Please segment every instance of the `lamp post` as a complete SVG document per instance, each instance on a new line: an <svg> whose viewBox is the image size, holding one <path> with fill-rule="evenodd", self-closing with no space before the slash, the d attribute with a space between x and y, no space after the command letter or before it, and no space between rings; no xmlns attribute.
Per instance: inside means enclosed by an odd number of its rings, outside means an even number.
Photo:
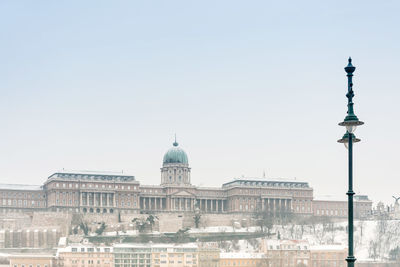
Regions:
<svg viewBox="0 0 400 267"><path fill-rule="evenodd" d="M365 124L358 119L354 113L353 102L352 100L354 96L352 79L355 68L352 64L351 58L349 58L348 65L344 68L347 74L348 82L348 91L346 95L348 99L348 106L347 115L343 122L339 123L340 126L346 126L346 134L337 142L344 144L348 150L348 192L346 193L348 197L348 256L346 259L348 267L354 267L354 263L357 259L354 257L353 234L354 236L353 221L353 213L354 215L353 206L353 198L354 194L353 187L353 143L359 142L361 140L355 137L354 132L358 126Z"/></svg>

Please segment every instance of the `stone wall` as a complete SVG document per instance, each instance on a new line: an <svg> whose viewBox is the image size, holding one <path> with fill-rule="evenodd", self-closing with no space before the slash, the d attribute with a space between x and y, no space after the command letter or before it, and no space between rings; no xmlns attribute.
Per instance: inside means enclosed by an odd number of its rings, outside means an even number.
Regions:
<svg viewBox="0 0 400 267"><path fill-rule="evenodd" d="M60 230L56 229L30 229L28 230L0 230L0 248L53 248L58 245L58 241L61 236Z"/></svg>
<svg viewBox="0 0 400 267"><path fill-rule="evenodd" d="M30 227L32 220L33 214L31 213L3 213L1 214L0 215L0 229L21 229L25 227Z"/></svg>

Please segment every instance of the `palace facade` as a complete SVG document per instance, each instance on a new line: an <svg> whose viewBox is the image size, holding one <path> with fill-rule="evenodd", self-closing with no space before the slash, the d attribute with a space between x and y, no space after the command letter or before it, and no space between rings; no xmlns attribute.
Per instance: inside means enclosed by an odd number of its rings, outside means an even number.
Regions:
<svg viewBox="0 0 400 267"><path fill-rule="evenodd" d="M191 170L186 152L179 147L178 143L174 142L172 147L165 153L161 170L161 180L160 185L143 185L132 176L115 173L81 172L71 172L65 171L53 173L41 186L0 184L0 211L5 212L28 211L64 211L84 213L147 213L170 212L191 212L198 211L204 213L251 213L263 211L275 215L286 213L292 213L308 215L318 215L313 207L313 190L307 182L293 181L257 179L238 179L228 182L217 188L196 186L191 183ZM373 202L363 200L363 206L367 202L370 210Z"/></svg>

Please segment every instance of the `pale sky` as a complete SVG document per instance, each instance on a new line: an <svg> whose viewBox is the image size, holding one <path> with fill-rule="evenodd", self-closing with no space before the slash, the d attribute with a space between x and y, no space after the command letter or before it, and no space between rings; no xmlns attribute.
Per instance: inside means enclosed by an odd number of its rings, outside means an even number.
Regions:
<svg viewBox="0 0 400 267"><path fill-rule="evenodd" d="M112 171L123 170L132 174L143 184L159 184L163 154L171 147L175 132L181 147L188 153L193 185L218 186L237 177L262 177L264 169L268 179L280 178L307 181L314 189L314 196L329 195L344 199L347 188L347 150L336 142L346 131L336 124L346 116L346 77L343 69L350 55L357 69L354 76L355 112L365 125L356 130L356 135L363 140L355 146L354 157L355 192L369 195L373 201L393 202L391 196L400 196L399 154L400 76L400 1L100 1L11 1L0 1L0 183L42 184L53 172L62 169Z"/></svg>

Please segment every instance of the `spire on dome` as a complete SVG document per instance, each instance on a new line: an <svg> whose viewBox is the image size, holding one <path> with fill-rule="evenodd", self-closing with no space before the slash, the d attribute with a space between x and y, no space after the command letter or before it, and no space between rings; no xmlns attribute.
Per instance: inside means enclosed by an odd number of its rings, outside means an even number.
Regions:
<svg viewBox="0 0 400 267"><path fill-rule="evenodd" d="M177 143L176 136L176 132L175 135L175 142L174 140L173 146L177 147L179 144Z"/></svg>

